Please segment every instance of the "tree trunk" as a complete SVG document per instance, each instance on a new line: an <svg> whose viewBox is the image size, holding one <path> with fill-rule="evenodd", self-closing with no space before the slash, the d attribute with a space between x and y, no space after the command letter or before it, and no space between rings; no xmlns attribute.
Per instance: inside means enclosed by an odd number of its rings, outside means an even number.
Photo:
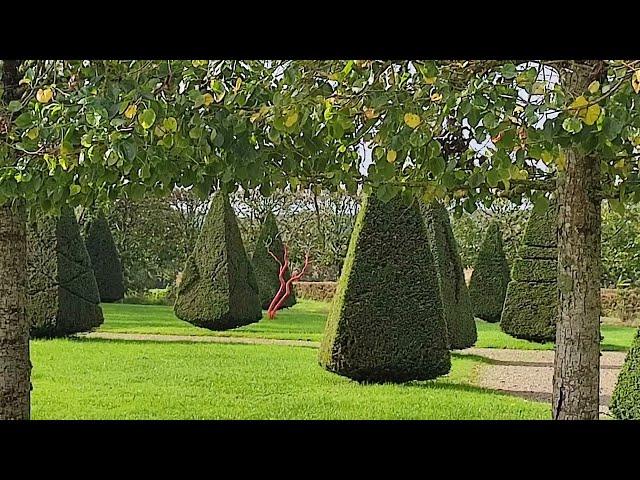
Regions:
<svg viewBox="0 0 640 480"><path fill-rule="evenodd" d="M29 326L25 312L26 294L26 226L23 206L7 205L0 207L0 420L9 420L30 419L30 379L31 365L29 357Z"/></svg>
<svg viewBox="0 0 640 480"><path fill-rule="evenodd" d="M552 405L554 419L577 420L591 420L599 418L600 308L600 290L601 210L599 193L600 173L599 159L581 156L570 150L567 155L566 171L559 176L558 193L559 214L558 219L558 262L559 312L557 326Z"/></svg>
<svg viewBox="0 0 640 480"><path fill-rule="evenodd" d="M0 420L11 419L28 419L30 415L31 365L29 355L29 326L25 311L26 299L26 221L23 202L17 201L12 206L10 202L0 207ZM4 103L20 98L18 68L21 62L17 60L4 60L2 80L4 88Z"/></svg>

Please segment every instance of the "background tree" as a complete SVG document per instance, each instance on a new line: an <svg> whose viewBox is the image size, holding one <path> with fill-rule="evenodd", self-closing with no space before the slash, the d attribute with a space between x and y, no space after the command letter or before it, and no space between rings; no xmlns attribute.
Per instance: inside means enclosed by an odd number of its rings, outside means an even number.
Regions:
<svg viewBox="0 0 640 480"><path fill-rule="evenodd" d="M88 221L87 231L85 241L97 283L101 302L106 303L115 302L124 298L125 289L123 272L119 253L114 242L111 231L103 213L99 211Z"/></svg>
<svg viewBox="0 0 640 480"><path fill-rule="evenodd" d="M261 305L263 310L268 309L279 290L280 286L280 278L279 274L281 265L284 265L284 246L282 242L274 215L269 211L265 218L253 251L251 259L259 291ZM292 289L291 293L281 306L284 308L292 306L296 303L295 290ZM288 266L283 273L283 278L285 282L291 277ZM271 256L276 255L277 260Z"/></svg>
<svg viewBox="0 0 640 480"><path fill-rule="evenodd" d="M429 245L426 227L418 206L409 204L398 198L385 203L373 196L368 198L363 205L358 217L341 277L327 322L319 353L320 364L329 370L359 381L382 382L399 382L429 379L448 373L451 366L446 326L438 283L437 269Z"/></svg>
<svg viewBox="0 0 640 480"><path fill-rule="evenodd" d="M511 273L512 279L508 286L500 324L504 332L515 337L538 342L554 341L556 333L556 318L558 313L557 276L558 263L557 240L557 220L556 205L554 203L543 213L533 212L528 221L521 245Z"/></svg>
<svg viewBox="0 0 640 480"><path fill-rule="evenodd" d="M444 205L433 201L431 205L420 205L425 219L428 239L436 267L445 320L447 327L447 335L451 349L462 349L471 347L477 341L477 333L472 304L466 284L461 260L457 250L457 245L452 231L448 212Z"/></svg>
<svg viewBox="0 0 640 480"><path fill-rule="evenodd" d="M27 316L31 326L30 333L31 338L65 336L76 333L90 331L103 323L103 319L98 288L89 254L86 248L73 209L64 207L59 217L50 217L32 212L28 225L28 245L27 260L28 282L26 308Z"/></svg>
<svg viewBox="0 0 640 480"><path fill-rule="evenodd" d="M490 224L486 232L477 257L469 285L469 292L475 316L489 322L495 323L500 321L507 288L510 278L509 266L506 261L502 245L502 238L499 225L495 222Z"/></svg>
<svg viewBox="0 0 640 480"><path fill-rule="evenodd" d="M178 287L174 309L176 316L197 326L217 330L224 330L256 322L262 317L258 287L252 266L244 248L235 216L225 192L218 191L212 198L211 205L198 241L194 250L187 260L182 281Z"/></svg>

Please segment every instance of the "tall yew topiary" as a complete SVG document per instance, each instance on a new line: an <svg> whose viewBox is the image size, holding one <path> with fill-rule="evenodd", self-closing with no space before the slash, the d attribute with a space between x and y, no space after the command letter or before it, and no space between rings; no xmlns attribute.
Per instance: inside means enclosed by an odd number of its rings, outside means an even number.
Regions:
<svg viewBox="0 0 640 480"><path fill-rule="evenodd" d="M428 242L425 224L418 206L405 204L400 197L385 203L372 196L365 199L357 218L340 279L327 322L319 353L319 362L326 369L359 381L380 382L396 382L429 379L446 374L450 369L450 356L436 270Z"/></svg>
<svg viewBox="0 0 640 480"><path fill-rule="evenodd" d="M32 338L47 337L59 337L94 329L103 323L103 316L96 282L87 250L81 237L80 230L73 212L69 207L64 207L59 217L50 217L39 214L32 213L27 224L28 247L27 256L27 271L28 275L26 313L31 326L30 332Z"/></svg>
<svg viewBox="0 0 640 480"><path fill-rule="evenodd" d="M611 398L610 410L616 418L628 420L640 420L640 328L636 334L630 350L627 355L619 376Z"/></svg>
<svg viewBox="0 0 640 480"><path fill-rule="evenodd" d="M463 349L473 346L477 339L477 331L471 302L465 279L461 260L451 226L449 215L446 208L438 202L434 202L428 205L422 203L422 210L425 220L430 248L437 268L438 280L450 346L453 349Z"/></svg>
<svg viewBox="0 0 640 480"><path fill-rule="evenodd" d="M125 292L123 271L120 257L107 221L103 213L99 211L96 216L90 219L86 231L86 236L85 243L90 256L97 283L101 301L104 303L115 302L123 299Z"/></svg>
<svg viewBox="0 0 640 480"><path fill-rule="evenodd" d="M284 261L284 246L281 239L275 217L270 211L266 216L254 248L252 259L252 263L258 286L261 305L263 309L268 309L271 302L280 288L279 271L280 266L276 260L271 256L269 252L273 253L280 261ZM296 303L295 292L293 287L291 293L281 307L291 307ZM290 279L290 274L288 267L285 273L285 279Z"/></svg>
<svg viewBox="0 0 640 480"><path fill-rule="evenodd" d="M182 279L177 289L177 296L174 309L178 317L197 326L215 330L224 330L260 321L262 314L257 283L251 264L245 252L235 214L225 193L219 192L212 197L210 208L194 250L187 260Z"/></svg>
<svg viewBox="0 0 640 480"><path fill-rule="evenodd" d="M504 332L514 337L537 342L554 341L556 331L556 319L558 314L557 261L557 214L556 205L552 203L544 213L532 212L523 237L522 244L512 270L512 280L508 286L501 321L501 327Z"/></svg>
<svg viewBox="0 0 640 480"><path fill-rule="evenodd" d="M510 280L509 268L504 253L502 236L499 226L496 222L492 222L489 226L478 254L470 281L469 290L475 316L489 322L495 323L500 321L508 284Z"/></svg>

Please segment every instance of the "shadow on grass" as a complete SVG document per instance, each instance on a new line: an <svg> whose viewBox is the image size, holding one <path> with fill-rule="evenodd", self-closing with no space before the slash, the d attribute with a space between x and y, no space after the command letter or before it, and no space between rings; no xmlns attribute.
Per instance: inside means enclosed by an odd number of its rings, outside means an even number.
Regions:
<svg viewBox="0 0 640 480"><path fill-rule="evenodd" d="M494 366L518 366L527 367L548 368L552 368L554 365L553 361L549 362L536 362L528 361L506 360L500 360L473 354L456 353L452 353L452 357L460 359L471 359L478 362ZM609 370L618 370L622 367L619 365L601 365L600 369Z"/></svg>

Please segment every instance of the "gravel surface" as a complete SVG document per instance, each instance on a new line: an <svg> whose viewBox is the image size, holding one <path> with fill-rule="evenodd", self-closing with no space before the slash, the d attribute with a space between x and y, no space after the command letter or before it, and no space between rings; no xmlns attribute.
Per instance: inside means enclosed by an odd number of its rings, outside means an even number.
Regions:
<svg viewBox="0 0 640 480"><path fill-rule="evenodd" d="M482 357L486 362L479 372L477 382L479 386L536 401L551 403L553 372L554 351L548 351L499 349L472 348L456 353ZM608 405L626 354L625 352L603 352L601 359L600 402L602 414L609 414Z"/></svg>

